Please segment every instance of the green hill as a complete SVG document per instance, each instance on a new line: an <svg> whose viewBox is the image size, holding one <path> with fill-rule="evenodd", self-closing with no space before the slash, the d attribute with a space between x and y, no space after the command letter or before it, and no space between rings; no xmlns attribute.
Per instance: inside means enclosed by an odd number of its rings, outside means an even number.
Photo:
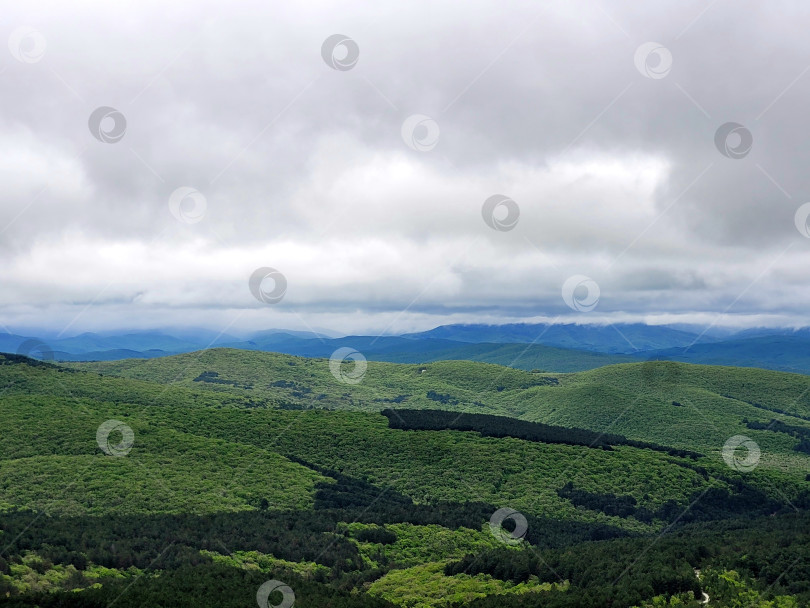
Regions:
<svg viewBox="0 0 810 608"><path fill-rule="evenodd" d="M676 596L684 603L703 587L712 595L740 593L766 601L807 601L796 573L775 581L728 549L723 526L744 517L743 553L769 535L787 540L766 550L773 559L784 549L806 555L810 541L788 532L807 523L804 512L810 505L810 455L797 449L810 429L810 379L793 374L661 362L612 366L574 374L539 374L482 363L452 361L412 365L371 362L359 384L340 383L325 360L222 348L159 359L55 365L15 356L0 357L0 384L3 388L0 447L0 596L18 606L250 605L261 582L273 578L287 582L301 606L414 606L511 605L604 606L606 593L615 606L632 606ZM759 443L762 458L751 472L728 467L720 452L727 438L742 433ZM524 540L510 543L510 527L494 535L489 520L504 507L517 510L528 522ZM430 409L498 416L463 419L469 430L448 430L447 421L412 429ZM592 589L619 566L635 569L637 575ZM409 424L393 424L397 409L408 410ZM692 572L693 567L708 572L705 588ZM570 553L592 555L592 564L572 559ZM114 428L105 443L98 429ZM665 531L661 548L650 550ZM598 563L599 574L584 575Z"/></svg>
<svg viewBox="0 0 810 608"><path fill-rule="evenodd" d="M538 422L621 434L633 439L718 455L728 437L746 433L762 444L764 465L790 469L807 465L805 455L793 449L800 441L781 432L751 430L744 420L769 423L773 418L810 429L810 377L750 368L713 367L662 361L614 365L568 375L534 373L488 364L460 361L446 361L420 365L402 365L370 361L360 384L341 384L330 372L328 361L267 353L214 349L160 359L69 364L74 368L135 379L148 379L176 387L206 389L263 404L279 403L281 408L347 409L353 411L377 411L389 408L436 409L503 415Z"/></svg>

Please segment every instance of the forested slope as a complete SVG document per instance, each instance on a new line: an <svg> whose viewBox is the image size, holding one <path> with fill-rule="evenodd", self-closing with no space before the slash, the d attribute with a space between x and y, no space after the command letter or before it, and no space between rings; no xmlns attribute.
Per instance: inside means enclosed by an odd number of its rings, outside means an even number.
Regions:
<svg viewBox="0 0 810 608"><path fill-rule="evenodd" d="M705 590L716 597L747 594L762 606L776 595L785 607L806 601L801 560L774 583L773 569L741 558L759 547L779 565L788 551L807 557L806 510L810 505L809 456L799 449L809 404L795 393L806 388L803 377L670 364L617 366L580 374L552 376L462 361L417 366L371 363L360 384L341 384L324 361L260 353L215 350L154 361L57 366L19 357L0 358L2 395L0 447L0 592L11 606L251 605L259 586L269 578L286 582L301 606L444 606L489 605L628 606L664 601L656 596L698 597ZM760 442L761 459L752 471L728 466L721 454L724 441L739 430ZM661 432L656 410L678 412L685 430L703 425L700 436ZM631 406L634 398L646 407L647 425L640 424L630 408L620 419L608 419L618 405ZM730 529L738 530L735 551L728 549Z"/></svg>

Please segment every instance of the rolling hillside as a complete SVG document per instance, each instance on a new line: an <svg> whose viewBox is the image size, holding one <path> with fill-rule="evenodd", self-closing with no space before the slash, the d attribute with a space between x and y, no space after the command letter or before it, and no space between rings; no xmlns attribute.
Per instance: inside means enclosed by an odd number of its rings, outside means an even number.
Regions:
<svg viewBox="0 0 810 608"><path fill-rule="evenodd" d="M662 361L616 365L572 374L532 373L489 364L447 360L418 366L370 362L360 384L342 384L331 374L328 360L293 357L271 353L214 349L161 359L67 364L73 367L118 376L239 395L261 404L264 400L284 402L287 408L321 408L378 411L393 407L448 410L503 415L533 421L605 431L617 432L633 439L651 441L675 447L718 451L730 435L749 431L743 419L769 422L773 417L803 426L810 420L810 377L756 369L701 366ZM797 442L777 433L763 432L764 443Z"/></svg>
<svg viewBox="0 0 810 608"><path fill-rule="evenodd" d="M9 606L191 605L248 605L268 577L286 581L302 606L605 606L657 605L673 596L687 606L704 592L794 602L802 598L803 563L774 583L768 572L739 560L748 549L777 564L786 553L810 551L810 540L794 532L808 524L803 511L810 507L809 454L797 449L810 430L810 379L800 375L661 362L612 366L574 374L540 374L469 361L412 365L371 362L359 384L343 384L333 375L326 360L224 348L157 359L56 365L16 356L0 357L1 422L10 432L0 435L0 536L6 549L0 559L0 590ZM744 434L758 442L762 457L752 471L729 466L720 451L733 434ZM506 507L526 520L526 530L491 524ZM461 421L467 430L451 430L453 420L436 423L436 412L472 412ZM728 548L732 529L736 543L748 547L738 554Z"/></svg>

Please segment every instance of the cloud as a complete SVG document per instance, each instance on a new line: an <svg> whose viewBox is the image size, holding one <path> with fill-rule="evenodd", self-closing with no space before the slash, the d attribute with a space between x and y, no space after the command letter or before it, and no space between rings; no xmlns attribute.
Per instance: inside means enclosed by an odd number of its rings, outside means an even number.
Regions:
<svg viewBox="0 0 810 608"><path fill-rule="evenodd" d="M713 319L725 322L806 323L808 241L794 227L793 215L809 191L806 98L810 90L805 29L810 9L790 1L771 8L687 2L523 5L472 1L460 6L330 4L280 7L247 1L229 5L156 2L68 7L51 1L9 9L7 35L23 24L41 32L48 46L34 64L3 57L4 112L0 124L0 155L5 190L0 198L1 322L8 326L38 323L53 329L178 324L256 328L277 324L330 326L344 331L414 330L447 321L554 318ZM289 280L284 302L270 312L261 308L247 289L247 276L261 265L280 269ZM592 313L572 315L559 293L566 279L577 273L600 284L600 303ZM112 106L126 118L126 134L118 143L102 143L91 135L87 119L98 106ZM350 70L334 70L321 58L321 43L336 32L356 40L360 58ZM480 216L484 200L498 193L515 200L521 213L514 229L495 231ZM749 129L754 145L742 159L727 158L715 146L716 130L732 120ZM169 197L181 187L194 188L205 200L205 215L197 224L182 223L170 212ZM405 145L402 123L417 113L436 121L436 145L424 153ZM637 69L633 56L650 41L671 53L671 68L652 79Z"/></svg>

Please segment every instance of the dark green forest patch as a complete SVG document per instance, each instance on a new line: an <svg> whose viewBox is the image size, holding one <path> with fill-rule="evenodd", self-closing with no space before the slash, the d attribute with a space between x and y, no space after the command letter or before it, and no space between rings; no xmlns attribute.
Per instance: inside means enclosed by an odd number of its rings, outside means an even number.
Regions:
<svg viewBox="0 0 810 608"><path fill-rule="evenodd" d="M381 413L388 418L390 428L404 430L442 430L475 431L486 437L511 437L530 441L557 444L575 445L610 450L615 446L623 445L665 452L670 455L681 457L699 458L701 454L688 450L677 449L640 441L630 440L620 435L598 432L584 429L564 427L487 414L458 413L442 410L385 409Z"/></svg>

